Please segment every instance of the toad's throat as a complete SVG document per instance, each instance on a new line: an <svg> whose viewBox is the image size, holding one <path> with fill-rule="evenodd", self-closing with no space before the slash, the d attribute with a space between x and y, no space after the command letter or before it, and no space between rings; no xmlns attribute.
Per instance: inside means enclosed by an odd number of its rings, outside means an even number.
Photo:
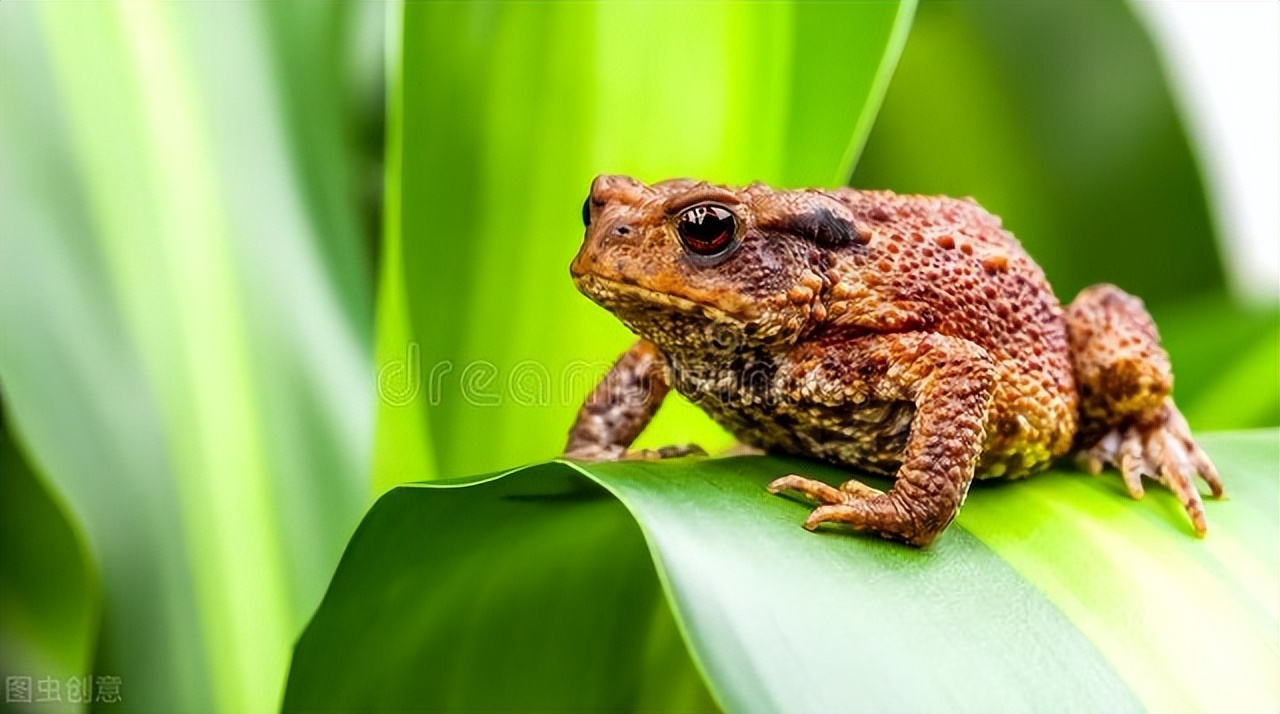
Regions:
<svg viewBox="0 0 1280 714"><path fill-rule="evenodd" d="M712 292L699 293L708 301L704 302L655 290L634 284L588 274L574 277L575 284L582 293L626 321L628 313L638 310L650 313L665 307L690 315L700 316L712 322L725 323L746 323L759 317L758 310L748 305L739 304L731 307L707 303L718 302Z"/></svg>

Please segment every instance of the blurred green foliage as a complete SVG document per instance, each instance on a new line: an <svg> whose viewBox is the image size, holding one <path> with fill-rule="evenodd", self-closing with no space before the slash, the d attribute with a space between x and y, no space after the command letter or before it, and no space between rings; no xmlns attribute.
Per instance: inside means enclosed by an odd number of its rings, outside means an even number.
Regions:
<svg viewBox="0 0 1280 714"><path fill-rule="evenodd" d="M1197 430L1218 430L1273 426L1280 423L1280 313L1275 307L1238 305L1227 294L1217 293L1152 306L1152 312L1160 328L1162 340L1175 366L1174 393L1188 421Z"/></svg>
<svg viewBox="0 0 1280 714"><path fill-rule="evenodd" d="M1223 290L1225 284L1200 174L1151 42L1128 5L1110 2L995 2L929 3L923 5L864 156L852 179L856 186L905 192L972 196L999 217L1043 267L1061 299L1069 302L1080 289L1097 282L1112 282L1155 305L1200 293Z"/></svg>
<svg viewBox="0 0 1280 714"><path fill-rule="evenodd" d="M61 683L92 671L92 660L101 612L101 592L83 536L68 516L64 505L56 501L20 454L5 423L0 420L0 624L0 679L7 682L9 677L33 677L32 691L38 695L39 680L49 678ZM68 705L45 705L52 711L73 709Z"/></svg>
<svg viewBox="0 0 1280 714"><path fill-rule="evenodd" d="M0 11L0 306L0 371L9 418L39 475L85 535L103 586L102 617L89 672L121 678L121 704L94 706L139 711L262 711L276 707L293 638L318 601L346 538L364 506L372 422L371 299L359 192L361 143L351 115L357 106L347 39L357 10L340 4L4 4ZM50 573L74 566L65 548L41 551L34 532L27 559L51 558ZM19 621L5 619L4 641L9 644ZM40 679L55 671L13 672Z"/></svg>

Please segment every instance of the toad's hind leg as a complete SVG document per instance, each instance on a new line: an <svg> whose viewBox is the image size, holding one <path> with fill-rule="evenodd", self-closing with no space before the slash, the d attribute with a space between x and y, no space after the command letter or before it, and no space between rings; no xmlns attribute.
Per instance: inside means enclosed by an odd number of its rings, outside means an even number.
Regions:
<svg viewBox="0 0 1280 714"><path fill-rule="evenodd" d="M1203 536L1207 527L1201 498L1195 480L1198 475L1209 484L1213 497L1222 496L1223 488L1215 467L1193 439L1188 426L1170 396L1172 377L1168 357L1162 347L1154 324L1140 300L1111 285L1102 284L1083 290L1067 309L1066 318L1072 358L1080 401L1080 427L1074 444L1090 471L1097 474L1106 463L1119 467L1131 497L1143 497L1142 476L1152 477L1174 492L1189 515L1198 536Z"/></svg>

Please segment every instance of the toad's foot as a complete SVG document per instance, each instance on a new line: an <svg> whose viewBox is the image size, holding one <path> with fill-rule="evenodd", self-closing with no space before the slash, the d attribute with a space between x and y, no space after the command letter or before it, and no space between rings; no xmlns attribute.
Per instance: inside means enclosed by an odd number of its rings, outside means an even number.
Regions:
<svg viewBox="0 0 1280 714"><path fill-rule="evenodd" d="M823 522L841 522L856 526L859 521L851 516L859 509L851 508L854 504L877 498L885 498L884 492L854 480L847 481L838 489L823 482L798 475L792 474L774 480L766 487L770 493L775 494L788 490L793 490L807 496L819 504L811 513L803 525L808 530L814 530Z"/></svg>
<svg viewBox="0 0 1280 714"><path fill-rule="evenodd" d="M1217 471L1207 455L1194 441L1185 420L1169 399L1154 418L1112 430L1093 446L1079 454L1084 466L1096 476L1106 464L1120 468L1128 493L1135 499L1143 498L1142 476L1151 477L1168 488L1176 495L1188 514L1198 537L1204 537L1207 527L1203 504L1195 479L1198 475L1207 482L1214 498L1223 496L1223 487Z"/></svg>
<svg viewBox="0 0 1280 714"><path fill-rule="evenodd" d="M809 378L846 379L855 390L864 390L882 400L910 400L916 407L893 487L884 493L853 480L837 488L793 474L773 481L767 489L774 493L792 488L813 498L819 503L803 524L811 531L823 523L837 523L855 530L921 547L927 546L951 523L966 497L981 450L996 383L996 369L985 349L962 339L931 333L902 333L864 337L847 345L847 362L831 352L823 353L818 370L833 368L829 375L815 374L811 366L805 370Z"/></svg>
<svg viewBox="0 0 1280 714"><path fill-rule="evenodd" d="M582 461L594 462L628 460L657 460L694 455L707 455L704 449L695 444L670 445L655 449L645 449L633 450L619 445L600 445L592 444L564 453L565 458Z"/></svg>

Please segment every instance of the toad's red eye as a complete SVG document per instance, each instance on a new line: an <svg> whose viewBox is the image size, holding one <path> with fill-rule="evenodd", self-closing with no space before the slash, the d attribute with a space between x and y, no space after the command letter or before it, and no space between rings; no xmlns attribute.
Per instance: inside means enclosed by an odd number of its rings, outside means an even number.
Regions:
<svg viewBox="0 0 1280 714"><path fill-rule="evenodd" d="M725 254L733 245L736 232L736 224L734 216L729 210L721 206L704 204L692 207L680 214L677 220L677 231L684 246L694 254L706 257L715 257Z"/></svg>

